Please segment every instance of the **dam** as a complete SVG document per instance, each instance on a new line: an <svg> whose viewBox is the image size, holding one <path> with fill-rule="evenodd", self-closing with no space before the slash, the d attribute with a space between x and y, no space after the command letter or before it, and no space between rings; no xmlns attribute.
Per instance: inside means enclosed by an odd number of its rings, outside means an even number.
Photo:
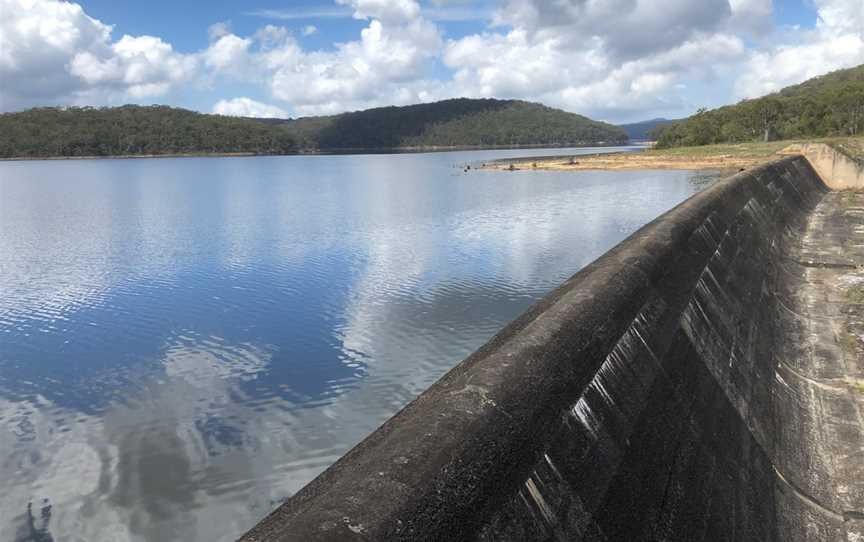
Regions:
<svg viewBox="0 0 864 542"><path fill-rule="evenodd" d="M864 541L864 191L864 166L845 156L815 158L804 152L721 180L647 225L564 283L451 371L241 538L245 541L444 540L607 541L642 540Z"/></svg>

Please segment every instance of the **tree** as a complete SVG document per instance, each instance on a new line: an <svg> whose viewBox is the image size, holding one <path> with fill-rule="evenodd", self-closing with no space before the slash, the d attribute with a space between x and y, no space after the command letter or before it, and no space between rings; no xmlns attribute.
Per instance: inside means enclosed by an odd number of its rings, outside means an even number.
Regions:
<svg viewBox="0 0 864 542"><path fill-rule="evenodd" d="M296 150L296 144L284 129L252 120L203 114L162 106L146 107L129 105L113 108L72 107L68 108L37 108L21 112L0 114L0 156L9 157L86 156L219 152L236 152L270 154L285 154Z"/></svg>
<svg viewBox="0 0 864 542"><path fill-rule="evenodd" d="M864 119L864 88L859 88L848 86L841 89L835 96L832 104L832 108L837 116L839 126L849 135L854 136L861 133L861 126Z"/></svg>
<svg viewBox="0 0 864 542"><path fill-rule="evenodd" d="M763 141L767 142L772 139L775 124L779 117L782 111L782 104L778 99L769 96L757 101L757 112L759 123L763 137Z"/></svg>
<svg viewBox="0 0 864 542"><path fill-rule="evenodd" d="M687 145L700 145L709 143L780 139L794 137L820 137L836 135L860 135L864 130L864 65L834 72L782 90L778 93L755 99L743 100L737 104L708 111L701 109L694 115L669 127L661 133L658 139L658 147L669 147Z"/></svg>

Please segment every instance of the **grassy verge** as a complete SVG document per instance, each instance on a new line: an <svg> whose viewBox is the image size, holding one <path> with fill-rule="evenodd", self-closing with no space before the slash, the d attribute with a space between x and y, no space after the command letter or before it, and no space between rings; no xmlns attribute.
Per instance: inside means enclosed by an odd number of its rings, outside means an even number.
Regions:
<svg viewBox="0 0 864 542"><path fill-rule="evenodd" d="M840 152L856 161L864 163L864 137L860 137L856 138L847 138L829 141L829 144Z"/></svg>
<svg viewBox="0 0 864 542"><path fill-rule="evenodd" d="M763 143L718 144L693 147L682 147L666 149L651 149L645 152L653 156L670 157L700 157L721 156L754 158L763 157L771 157L791 144L801 142L788 140Z"/></svg>

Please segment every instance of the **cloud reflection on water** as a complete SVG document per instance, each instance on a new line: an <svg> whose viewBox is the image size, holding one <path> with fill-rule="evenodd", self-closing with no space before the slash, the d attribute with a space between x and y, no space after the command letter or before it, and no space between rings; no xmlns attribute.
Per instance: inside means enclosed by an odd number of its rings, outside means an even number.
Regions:
<svg viewBox="0 0 864 542"><path fill-rule="evenodd" d="M0 333L0 477L8 482L0 500L0 539L165 540L231 540L323 469L539 297L630 232L694 191L687 172L461 174L454 161L487 158L470 152L427 155L15 163L0 164Z"/></svg>

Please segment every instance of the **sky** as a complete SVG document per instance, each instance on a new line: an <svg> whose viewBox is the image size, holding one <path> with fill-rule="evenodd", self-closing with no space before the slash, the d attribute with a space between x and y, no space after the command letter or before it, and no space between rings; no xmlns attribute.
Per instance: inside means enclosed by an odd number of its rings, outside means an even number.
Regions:
<svg viewBox="0 0 864 542"><path fill-rule="evenodd" d="M614 123L687 116L700 107L714 107L765 94L827 72L864 63L864 0L251 0L117 1L0 0L0 111L16 111L36 106L162 104L227 115L292 117L335 113L385 105L402 105L458 97L522 98Z"/></svg>

